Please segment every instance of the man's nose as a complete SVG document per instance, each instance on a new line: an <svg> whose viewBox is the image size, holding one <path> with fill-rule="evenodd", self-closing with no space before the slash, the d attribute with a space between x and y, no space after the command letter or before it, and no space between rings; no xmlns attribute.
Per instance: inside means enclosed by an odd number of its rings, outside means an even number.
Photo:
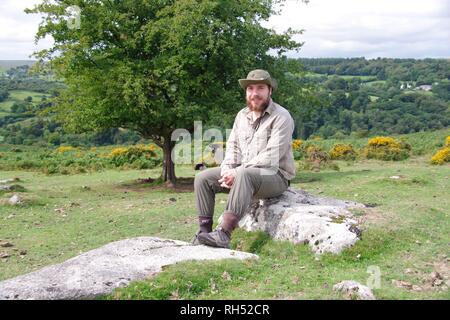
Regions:
<svg viewBox="0 0 450 320"><path fill-rule="evenodd" d="M257 90L250 90L249 95L252 97L258 94Z"/></svg>

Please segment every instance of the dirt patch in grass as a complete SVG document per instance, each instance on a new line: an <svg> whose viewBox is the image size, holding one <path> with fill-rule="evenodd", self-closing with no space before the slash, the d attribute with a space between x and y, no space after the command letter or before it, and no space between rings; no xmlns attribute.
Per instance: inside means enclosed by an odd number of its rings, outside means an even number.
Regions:
<svg viewBox="0 0 450 320"><path fill-rule="evenodd" d="M379 226L384 225L388 222L388 218L380 209L372 207L368 207L364 208L358 208L354 213L352 209L352 211L356 218L359 223L359 224L364 225L370 224Z"/></svg>
<svg viewBox="0 0 450 320"><path fill-rule="evenodd" d="M440 260L429 263L425 263L425 266L431 267L432 271L428 273L417 268L407 268L404 270L404 274L414 277L415 281L392 280L392 284L398 287L411 292L431 292L436 291L440 292L449 290L450 284L450 270L449 266L450 258L446 257L442 257Z"/></svg>
<svg viewBox="0 0 450 320"><path fill-rule="evenodd" d="M175 185L169 181L163 182L159 179L148 178L144 179L138 179L132 182L125 183L118 186L119 189L123 192L138 192L159 191L176 192L174 193L194 192L194 177L182 177L177 179Z"/></svg>

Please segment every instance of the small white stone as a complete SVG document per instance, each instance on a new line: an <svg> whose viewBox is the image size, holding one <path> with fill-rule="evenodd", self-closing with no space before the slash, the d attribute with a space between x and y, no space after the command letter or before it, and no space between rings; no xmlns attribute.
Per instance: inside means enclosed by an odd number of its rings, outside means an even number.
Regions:
<svg viewBox="0 0 450 320"><path fill-rule="evenodd" d="M333 286L333 290L342 292L350 296L351 297L355 296L360 300L376 300L376 299L372 292L370 288L352 280L347 280L349 281L343 281Z"/></svg>
<svg viewBox="0 0 450 320"><path fill-rule="evenodd" d="M20 204L22 201L21 197L18 195L16 194L14 195L8 200L9 204L14 205Z"/></svg>

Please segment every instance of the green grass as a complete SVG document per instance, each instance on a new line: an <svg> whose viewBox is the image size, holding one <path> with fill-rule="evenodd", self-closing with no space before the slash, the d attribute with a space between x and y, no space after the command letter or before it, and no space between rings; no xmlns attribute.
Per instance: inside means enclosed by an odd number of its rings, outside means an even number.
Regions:
<svg viewBox="0 0 450 320"><path fill-rule="evenodd" d="M12 90L8 92L10 93L10 95L7 100L0 103L0 116L4 116L10 114L11 112L11 106L16 102L25 101L23 100L29 96L33 97L32 98L32 103L37 103L41 101L42 97L50 97L48 96L50 95L32 91L20 90Z"/></svg>
<svg viewBox="0 0 450 320"><path fill-rule="evenodd" d="M381 288L373 290L378 299L449 299L449 292L430 289L414 292L394 286L391 280L403 280L422 287L428 274L433 271L433 263L448 263L449 215L450 199L448 195L450 166L429 166L427 155L400 162L362 161L351 164L339 163L341 171L298 172L292 187L304 189L313 193L362 202L377 207L356 211L355 215L362 221L363 237L355 246L339 255L324 255L318 260L307 246L272 240L262 233L249 233L239 229L233 235L232 248L256 253L261 258L257 261L186 262L167 267L164 272L147 281L134 283L102 299L336 299L343 298L332 290L333 285L343 280L355 280L365 284L369 276L366 269L370 266L378 266L382 273ZM0 239L12 242L14 247L1 249L12 256L0 261L0 281L38 269L50 264L59 263L79 254L116 240L140 236L152 236L189 241L197 228L194 195L192 191L183 192L137 183L137 178L158 177L160 169L119 171L111 170L87 174L47 176L36 172L14 171L1 171L0 179L20 177L17 183L26 189L21 193L26 203L21 207L0 206ZM216 219L225 206L226 194L218 194L216 198ZM190 166L177 167L177 176L192 177L196 174ZM404 273L407 268L418 270L416 274ZM12 193L3 193L0 197L5 201ZM393 175L401 175L401 180L389 179ZM27 255L17 254L26 249Z"/></svg>
<svg viewBox="0 0 450 320"><path fill-rule="evenodd" d="M16 102L13 100L11 100L7 99L9 100L0 103L0 111L2 111L6 115L11 113L11 106Z"/></svg>
<svg viewBox="0 0 450 320"><path fill-rule="evenodd" d="M432 96L433 94L433 92L432 91L418 90L405 90L404 93L407 94L419 94L428 96Z"/></svg>
<svg viewBox="0 0 450 320"><path fill-rule="evenodd" d="M383 85L387 82L384 80L375 80L377 81L373 81L365 82L364 85L370 86Z"/></svg>
<svg viewBox="0 0 450 320"><path fill-rule="evenodd" d="M348 75L339 75L339 77L344 79L348 81L354 78L360 79L363 82L372 82L378 78L375 76L366 76Z"/></svg>

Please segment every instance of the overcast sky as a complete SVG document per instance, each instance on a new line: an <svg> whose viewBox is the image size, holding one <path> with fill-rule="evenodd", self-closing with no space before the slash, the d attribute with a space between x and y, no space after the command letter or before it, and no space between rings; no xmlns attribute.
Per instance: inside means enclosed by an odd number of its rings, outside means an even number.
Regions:
<svg viewBox="0 0 450 320"><path fill-rule="evenodd" d="M296 29L305 29L304 33L296 37L297 41L306 42L298 54L290 53L289 56L312 57L364 57L368 58L385 57L408 58L450 58L450 1L446 0L311 0L307 5L298 0L287 0L282 10L282 14L271 18L269 22L264 24L280 32L290 27ZM40 18L36 15L28 15L23 12L24 8L32 6L40 0L0 0L0 60L27 60L33 51L51 46L51 39L41 40L37 48L34 44L34 38Z"/></svg>

